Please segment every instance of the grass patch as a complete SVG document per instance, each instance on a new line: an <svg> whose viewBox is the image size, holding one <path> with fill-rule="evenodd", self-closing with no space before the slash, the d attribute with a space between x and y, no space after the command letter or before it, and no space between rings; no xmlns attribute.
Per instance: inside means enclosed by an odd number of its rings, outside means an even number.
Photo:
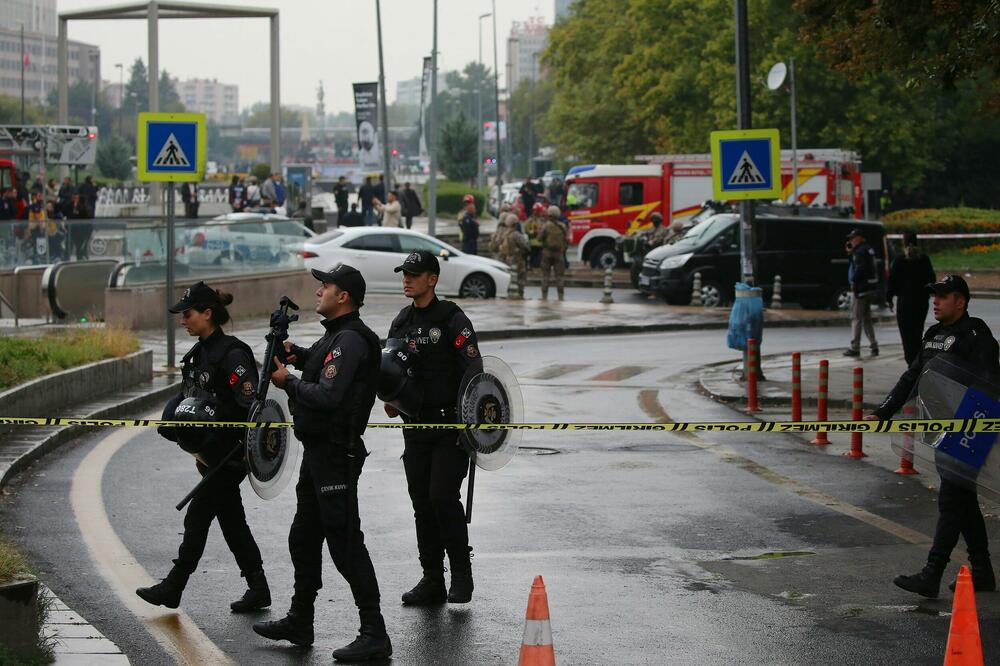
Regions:
<svg viewBox="0 0 1000 666"><path fill-rule="evenodd" d="M963 207L935 209L908 209L892 212L883 216L882 221L889 233L902 233L906 231L915 231L919 233L1000 233L1000 210Z"/></svg>
<svg viewBox="0 0 1000 666"><path fill-rule="evenodd" d="M981 245L960 249L946 249L928 254L937 273L946 272L986 270L995 270L1000 269L1000 244L993 245Z"/></svg>
<svg viewBox="0 0 1000 666"><path fill-rule="evenodd" d="M28 565L26 558L6 540L0 539L0 583L6 583L21 577L30 571Z"/></svg>
<svg viewBox="0 0 1000 666"><path fill-rule="evenodd" d="M78 329L31 338L13 337L0 337L0 389L4 389L47 374L109 358L122 357L139 349L139 341L132 333L123 329L109 327Z"/></svg>
<svg viewBox="0 0 1000 666"><path fill-rule="evenodd" d="M56 641L55 637L40 631L35 645L30 654L18 654L0 644L0 664L7 666L40 666L54 662L53 653ZM0 583L36 578L23 554L4 538L0 535ZM37 626L43 627L51 611L55 599L40 585L36 604L37 614Z"/></svg>

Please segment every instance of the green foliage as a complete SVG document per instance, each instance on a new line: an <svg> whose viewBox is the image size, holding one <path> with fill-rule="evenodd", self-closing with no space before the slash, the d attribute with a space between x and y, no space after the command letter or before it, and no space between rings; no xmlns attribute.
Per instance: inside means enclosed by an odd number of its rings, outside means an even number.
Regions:
<svg viewBox="0 0 1000 666"><path fill-rule="evenodd" d="M445 75L446 90L439 89L438 99L441 111L441 118L447 121L464 114L466 118L478 119L479 95L481 95L482 112L484 120L495 119L495 83L492 70L483 64L474 61L466 64L461 73L454 71Z"/></svg>
<svg viewBox="0 0 1000 666"><path fill-rule="evenodd" d="M5 540L0 539L0 583L6 583L22 577L26 574L30 573L27 560L13 545Z"/></svg>
<svg viewBox="0 0 1000 666"><path fill-rule="evenodd" d="M107 358L124 356L138 349L138 340L131 332L112 328L88 328L47 335L36 338L0 337L0 388L6 388L43 375Z"/></svg>
<svg viewBox="0 0 1000 666"><path fill-rule="evenodd" d="M476 175L477 167L477 144L478 138L475 126L468 121L463 113L459 115L442 126L440 141L440 150L441 170L449 179L457 181L468 181Z"/></svg>
<svg viewBox="0 0 1000 666"><path fill-rule="evenodd" d="M138 112L149 111L148 71L141 57L135 59L130 69L124 92L121 111L123 115L122 122L122 133L130 140L134 142L136 136ZM159 111L164 112L182 112L186 110L182 102L170 76L166 70L161 70L158 89L159 99Z"/></svg>
<svg viewBox="0 0 1000 666"><path fill-rule="evenodd" d="M253 105L248 111L244 111L243 125L246 127L270 127L271 123L270 112L270 104L265 102L260 102ZM291 127L298 128L302 127L303 121L303 112L283 106L280 109L280 122L282 127ZM314 120L310 117L311 126L315 126Z"/></svg>
<svg viewBox="0 0 1000 666"><path fill-rule="evenodd" d="M464 209L463 199L465 195L471 194L475 197L477 214L481 214L484 209L487 196L487 190L478 190L464 182L458 182L445 180L437 182L437 212L442 215L456 215ZM425 202L429 201L427 186L425 183L421 199Z"/></svg>
<svg viewBox="0 0 1000 666"><path fill-rule="evenodd" d="M931 234L972 233L1000 233L1000 210L991 210L963 207L938 209L909 209L891 212L883 216L882 222L889 233L901 233L908 231Z"/></svg>
<svg viewBox="0 0 1000 666"><path fill-rule="evenodd" d="M0 124L21 124L20 102L20 98L6 95L0 95ZM52 121L47 109L41 107L30 101L26 101L24 119L26 124L44 124Z"/></svg>
<svg viewBox="0 0 1000 666"><path fill-rule="evenodd" d="M979 251L970 251L971 248L948 248L937 251L930 247L929 256L935 271L940 275L944 273L966 271L995 271L1000 265L1000 247L994 245L991 250Z"/></svg>
<svg viewBox="0 0 1000 666"><path fill-rule="evenodd" d="M267 179L271 172L270 164L264 163L256 163L251 169L251 174L257 178L259 184L262 184Z"/></svg>
<svg viewBox="0 0 1000 666"><path fill-rule="evenodd" d="M94 116L98 129L99 137L109 136L117 119L117 113L110 105L104 94L94 96L92 81L78 80L68 87L68 116L70 124L90 125L92 116L91 111L92 107L96 109ZM49 92L47 96L47 104L54 122L58 108L58 89L54 87Z"/></svg>
<svg viewBox="0 0 1000 666"><path fill-rule="evenodd" d="M514 90L511 101L512 147L514 155L511 173L527 175L531 153L537 154L539 148L547 143L553 132L548 129L546 115L551 107L555 89L550 79L542 79L537 82L529 80L522 81Z"/></svg>
<svg viewBox="0 0 1000 666"><path fill-rule="evenodd" d="M130 177L132 167L130 159L133 151L127 141L117 134L112 135L99 141L96 158L96 165L103 176L121 181L126 180Z"/></svg>

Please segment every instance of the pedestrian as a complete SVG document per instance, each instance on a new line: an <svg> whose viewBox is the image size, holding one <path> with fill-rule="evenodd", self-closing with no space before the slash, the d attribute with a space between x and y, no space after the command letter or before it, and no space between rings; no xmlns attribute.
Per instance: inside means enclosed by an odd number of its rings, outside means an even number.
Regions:
<svg viewBox="0 0 1000 666"><path fill-rule="evenodd" d="M39 189L33 189L31 195L31 203L27 210L28 223L24 243L25 254L30 258L30 263L35 264L46 263L49 255L48 249L50 245L48 238L48 226L46 222L46 213L43 201L43 191Z"/></svg>
<svg viewBox="0 0 1000 666"><path fill-rule="evenodd" d="M384 177L380 174L377 182L374 186L374 191L373 193L375 198L382 202L386 202L387 198L386 186L385 184Z"/></svg>
<svg viewBox="0 0 1000 666"><path fill-rule="evenodd" d="M256 176L250 176L247 181L246 192L246 207L249 209L254 209L259 207L261 203L261 197L260 188Z"/></svg>
<svg viewBox="0 0 1000 666"><path fill-rule="evenodd" d="M63 182L60 186L57 194L58 202L58 206L65 216L70 218L71 202L72 195L76 192L76 188L72 185L72 180L68 176L63 179Z"/></svg>
<svg viewBox="0 0 1000 666"><path fill-rule="evenodd" d="M536 190L529 177L522 185L519 191L523 209L527 215L531 215L536 202Z"/></svg>
<svg viewBox="0 0 1000 666"><path fill-rule="evenodd" d="M976 368L981 377L993 382L1000 378L1000 350L989 326L983 320L968 315L970 296L968 285L960 275L948 275L943 280L926 286L927 291L933 295L934 317L938 322L925 331L918 355L880 406L867 416L868 421L890 419L908 400L928 362L937 355L946 353ZM934 537L925 567L917 574L896 576L893 583L902 589L931 598L937 598L942 576L960 536L965 538L975 592L996 590L996 584L988 549L988 537L974 482L956 477L940 466L941 480L937 502L939 512Z"/></svg>
<svg viewBox="0 0 1000 666"><path fill-rule="evenodd" d="M410 182L405 182L401 198L402 202L403 214L406 229L411 229L413 217L423 214L422 204L416 191L412 189Z"/></svg>
<svg viewBox="0 0 1000 666"><path fill-rule="evenodd" d="M530 267L536 268L540 266L542 246L541 232L542 228L546 221L546 210L543 204L536 202L530 210L530 216L525 223L525 229L528 237L530 249Z"/></svg>
<svg viewBox="0 0 1000 666"><path fill-rule="evenodd" d="M1 189L0 194L0 220L13 220L16 218L17 208L16 193L14 188L8 186Z"/></svg>
<svg viewBox="0 0 1000 666"><path fill-rule="evenodd" d="M57 208L59 199L58 194L59 187L56 178L50 178L47 182L44 192L44 199L47 207L49 202L52 202Z"/></svg>
<svg viewBox="0 0 1000 666"><path fill-rule="evenodd" d="M461 484L469 469L469 456L459 444L459 433L455 430L413 430L403 428L404 448L403 461L409 494L414 510L418 553L423 575L415 587L402 595L403 604L418 606L470 602L474 587L467 525L461 499ZM481 367L477 336L470 320L457 304L437 299L435 291L440 273L439 260L429 250L419 250L410 254L394 271L402 273L403 294L413 302L401 310L390 326L387 338L402 340L409 349L419 354L420 362L413 379L423 400L418 413L402 417L405 423L458 423L456 404L461 382L469 368ZM444 556L447 552L451 574L451 588L446 592L444 578ZM401 414L395 407L386 403L385 412L391 419Z"/></svg>
<svg viewBox="0 0 1000 666"><path fill-rule="evenodd" d="M365 226L373 226L375 222L374 202L375 196L375 187L373 186L371 177L366 177L359 191L359 198L361 205L361 213L363 220Z"/></svg>
<svg viewBox="0 0 1000 666"><path fill-rule="evenodd" d="M270 173L261 185L260 188L260 193L261 199L270 199L272 202L276 200L277 194L275 178L275 173Z"/></svg>
<svg viewBox="0 0 1000 666"><path fill-rule="evenodd" d="M89 258L89 244L93 231L93 224L87 221L90 217L81 194L73 193L70 198L66 219L70 220L69 225L69 235L74 254L77 260L85 260Z"/></svg>
<svg viewBox="0 0 1000 666"><path fill-rule="evenodd" d="M843 352L845 356L856 357L860 356L860 343L862 328L870 344L871 356L878 356L879 350L875 335L871 312L871 305L876 294L879 282L876 267L876 257L874 249L867 242L861 230L855 229L848 234L846 248L849 258L848 280L851 287L852 297L852 339L850 347Z"/></svg>
<svg viewBox="0 0 1000 666"><path fill-rule="evenodd" d="M384 204L376 200L376 208L383 217L382 225L386 227L391 227L398 228L402 227L401 210L401 204L398 199L396 191L390 191L388 195L388 202Z"/></svg>
<svg viewBox="0 0 1000 666"><path fill-rule="evenodd" d="M93 182L93 177L88 175L80 186L78 191L86 207L89 218L94 218L98 196L98 191L96 186Z"/></svg>
<svg viewBox="0 0 1000 666"><path fill-rule="evenodd" d="M936 275L929 257L920 250L916 232L906 231L903 237L903 254L894 260L890 269L887 287L887 298L891 308L895 296L896 318L904 350L904 355L907 366L911 365L920 353L924 324L928 311L928 296L926 285L936 282Z"/></svg>
<svg viewBox="0 0 1000 666"><path fill-rule="evenodd" d="M283 180L283 175L279 172L273 173L273 179L275 195L272 199L277 209L278 208L285 208L287 198L286 195L286 189Z"/></svg>
<svg viewBox="0 0 1000 666"><path fill-rule="evenodd" d="M193 496L185 515L182 541L172 568L162 581L152 586L137 589L135 593L149 604L177 608L190 576L196 571L204 550L212 521L217 520L227 545L234 556L248 587L243 596L229 605L232 612L243 613L266 608L271 602L269 587L263 569L261 553L248 525L239 487L247 473L243 457L225 458L245 436L245 431L233 428L190 428L161 426L157 432L194 456L198 472L203 476L212 468L222 465L218 473ZM199 339L181 361L183 392L173 397L164 408L164 419L175 419L177 407L184 401L187 408L214 415L217 421L246 421L254 399L258 377L257 366L249 346L239 339L223 332L223 327L231 320L227 307L233 301L232 295L212 288L201 281L186 290L179 301L168 310L178 315L189 336Z"/></svg>
<svg viewBox="0 0 1000 666"><path fill-rule="evenodd" d="M363 219L361 214L358 210L358 205L355 203L350 203L350 210L344 217L343 221L338 223L338 226L349 227L363 226Z"/></svg>
<svg viewBox="0 0 1000 666"><path fill-rule="evenodd" d="M181 196L184 207L186 218L197 218L199 205L198 187L198 183L183 182L181 189Z"/></svg>
<svg viewBox="0 0 1000 666"><path fill-rule="evenodd" d="M247 204L247 195L246 188L240 178L234 175L232 178L228 193L228 200L233 212L242 212Z"/></svg>
<svg viewBox="0 0 1000 666"><path fill-rule="evenodd" d="M476 255L478 251L479 223L476 214L476 205L475 198L470 193L463 196L463 212L459 224L462 241L462 251L467 254Z"/></svg>
<svg viewBox="0 0 1000 666"><path fill-rule="evenodd" d="M508 231L504 238L503 254L507 257L506 261L515 268L514 278L519 298L523 299L527 278L528 259L530 254L530 247L526 236L521 229L519 220L513 212L501 213L501 218L505 217Z"/></svg>
<svg viewBox="0 0 1000 666"><path fill-rule="evenodd" d="M285 342L288 363L303 371L300 379L291 374L276 357L272 383L287 393L294 421L294 433L303 446L303 458L296 490L296 512L287 539L294 572L294 590L288 614L280 620L253 624L253 630L264 637L308 646L313 643L314 602L322 584L322 553L324 539L336 567L349 585L361 618L358 639L333 652L334 659L356 661L388 658L393 652L380 607L379 585L361 527L357 484L368 452L362 438L375 400L381 356L379 337L360 319L359 309L363 304L367 285L359 270L341 263L327 271L311 270L318 281L316 312L323 317L324 335L308 349Z"/></svg>
<svg viewBox="0 0 1000 666"><path fill-rule="evenodd" d="M345 176L340 176L334 187L333 192L338 212L338 225L347 226L344 221L348 211L349 189L349 184Z"/></svg>
<svg viewBox="0 0 1000 666"><path fill-rule="evenodd" d="M67 238L67 227L63 216L56 208L55 201L50 200L45 203L45 216L47 220L48 230L49 259L68 261L69 257Z"/></svg>
<svg viewBox="0 0 1000 666"><path fill-rule="evenodd" d="M553 275L558 296L558 300L564 300L565 252L568 246L568 231L560 219L560 209L554 205L547 208L548 218L544 223L539 234L541 242L541 253L540 264L542 273L541 280L542 299L547 301L550 282L550 274Z"/></svg>

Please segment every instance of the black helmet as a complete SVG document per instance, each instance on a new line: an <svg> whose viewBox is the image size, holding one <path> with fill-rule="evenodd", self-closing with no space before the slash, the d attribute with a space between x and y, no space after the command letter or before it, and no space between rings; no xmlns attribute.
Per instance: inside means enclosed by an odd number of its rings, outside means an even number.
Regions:
<svg viewBox="0 0 1000 666"><path fill-rule="evenodd" d="M407 415L414 416L419 410L422 400L414 379L415 368L419 360L419 353L410 349L405 339L388 338L381 354L380 370L377 391L377 396L386 403L392 405Z"/></svg>
<svg viewBox="0 0 1000 666"><path fill-rule="evenodd" d="M188 397L181 401L175 408L172 420L186 422L213 422L218 420L219 406L218 402L212 399ZM203 427L180 427L176 429L177 443L186 451L190 453L198 453L203 447L208 434L208 429Z"/></svg>

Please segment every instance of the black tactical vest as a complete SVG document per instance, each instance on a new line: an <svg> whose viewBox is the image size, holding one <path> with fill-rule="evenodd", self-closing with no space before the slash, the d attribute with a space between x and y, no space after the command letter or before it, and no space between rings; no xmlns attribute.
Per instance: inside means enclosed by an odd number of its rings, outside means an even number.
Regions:
<svg viewBox="0 0 1000 666"><path fill-rule="evenodd" d="M247 419L247 409L239 404L233 395L227 370L224 366L225 357L232 349L243 349L253 363L253 352L247 344L235 337L218 331L203 341L199 340L181 360L181 367L183 382L183 393L185 397L213 398L220 404L217 420L231 420L242 421ZM232 427L233 435L241 436L243 431Z"/></svg>
<svg viewBox="0 0 1000 666"><path fill-rule="evenodd" d="M451 301L439 300L424 309L418 309L410 305L403 309L394 321L388 337L404 339L419 352L419 364L415 371L415 377L424 399L423 409L439 409L454 410L465 368L456 358L449 324L456 313L460 311L459 306Z"/></svg>

